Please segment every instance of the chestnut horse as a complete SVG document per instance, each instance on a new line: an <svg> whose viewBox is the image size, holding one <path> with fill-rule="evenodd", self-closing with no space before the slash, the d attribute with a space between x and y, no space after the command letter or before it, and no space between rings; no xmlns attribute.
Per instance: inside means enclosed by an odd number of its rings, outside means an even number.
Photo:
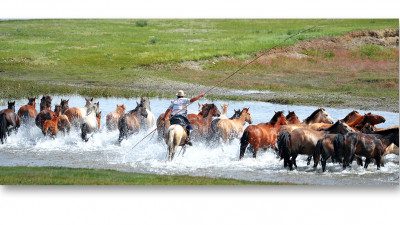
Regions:
<svg viewBox="0 0 400 225"><path fill-rule="evenodd" d="M301 122L298 117L295 113L294 111L288 111L288 116L287 114L286 119L288 123L289 124L301 124Z"/></svg>
<svg viewBox="0 0 400 225"><path fill-rule="evenodd" d="M136 108L128 112L127 114L123 115L119 122L118 128L120 133L119 134L118 142L121 143L124 138L126 139L130 135L139 132L141 127L140 122L141 118L139 117L143 117L146 118L148 114L146 109L144 105L142 104L137 103L137 104Z"/></svg>
<svg viewBox="0 0 400 225"><path fill-rule="evenodd" d="M215 134L214 134L217 139L218 142L221 137L225 143L241 136L243 132L243 127L246 122L247 122L252 125L252 120L251 116L249 112L249 108L243 108L242 112L239 109L239 115L234 118L230 119L220 119L216 125L215 130Z"/></svg>
<svg viewBox="0 0 400 225"><path fill-rule="evenodd" d="M253 156L255 159L259 148L263 148L265 151L268 147L276 150L275 143L276 145L277 135L279 130L282 125L286 125L287 121L282 111L278 111L272 118L269 123L261 123L257 125L249 125L245 130L240 140L240 154L239 159L243 159L245 151L248 145L250 144L250 149L253 153Z"/></svg>
<svg viewBox="0 0 400 225"><path fill-rule="evenodd" d="M305 128L299 128L294 130L290 133L286 131L281 134L281 138L279 146L279 151L281 156L284 160L284 168L289 164L290 171L293 169L293 164L297 169L296 161L297 155L302 154L308 155L314 157L314 168L316 168L319 161L319 157L316 153L315 148L317 143L325 134L330 133L343 133L350 132L351 128L347 124L340 120L332 126L322 131L316 131L311 129Z"/></svg>
<svg viewBox="0 0 400 225"><path fill-rule="evenodd" d="M229 105L230 104L223 104L221 105L222 113L219 118L222 119L228 119L227 114L227 109Z"/></svg>
<svg viewBox="0 0 400 225"><path fill-rule="evenodd" d="M89 107L94 104L93 102L93 98L90 99L86 98L85 99L86 103L84 107L80 108L74 107L68 108L64 113L68 118L71 124L75 127L76 127L80 126L80 122L81 118L87 115L87 113L88 107Z"/></svg>
<svg viewBox="0 0 400 225"><path fill-rule="evenodd" d="M8 102L8 108L0 111L0 135L1 143L4 144L4 142L7 137L7 135L9 136L11 132L11 130L17 131L17 130L20 126L20 120L19 116L15 112L15 101L13 102Z"/></svg>
<svg viewBox="0 0 400 225"><path fill-rule="evenodd" d="M188 114L188 120L199 119L201 119L207 116L211 108L212 108L216 105L212 104L202 104L202 106L200 112L197 114Z"/></svg>
<svg viewBox="0 0 400 225"><path fill-rule="evenodd" d="M41 100L40 107L40 111L36 117L35 119L35 123L41 130L43 127L43 125L46 120L51 120L54 114L54 113L51 109L51 104L52 98L49 96L43 96Z"/></svg>
<svg viewBox="0 0 400 225"><path fill-rule="evenodd" d="M57 126L59 131L62 131L65 136L65 133L70 133L71 125L67 116L66 115L62 115L62 106L60 105L55 105L55 108L54 113L57 114L57 113L59 114L58 119L58 126Z"/></svg>
<svg viewBox="0 0 400 225"><path fill-rule="evenodd" d="M211 103L210 109L208 113L208 115L201 119L196 119L190 120L190 122L193 128L193 135L194 139L204 138L208 137L211 131L211 123L213 119L213 117L219 117L221 113L216 105L212 104Z"/></svg>
<svg viewBox="0 0 400 225"><path fill-rule="evenodd" d="M22 120L22 121L26 123L31 118L37 118L35 117L39 114L38 113L36 109L36 101L35 103L36 97L32 98L28 97L28 104L22 106L18 111L18 115Z"/></svg>
<svg viewBox="0 0 400 225"><path fill-rule="evenodd" d="M378 171L381 165L384 166L382 158L384 154L386 148L392 144L399 146L399 127L394 127L396 128L392 128L378 131L374 131L370 134L358 133L350 133L340 136L338 134L334 141L334 147L335 155L338 161L341 162L341 156L343 156L343 170L351 164L353 160L355 155L362 157L366 157L364 168L368 168L367 167L373 157L376 161ZM362 162L358 163L362 166Z"/></svg>
<svg viewBox="0 0 400 225"><path fill-rule="evenodd" d="M106 124L107 130L114 130L118 129L118 124L120 119L125 113L126 107L123 105L125 104L119 105L117 103L117 107L115 111L109 113L106 117Z"/></svg>
<svg viewBox="0 0 400 225"><path fill-rule="evenodd" d="M48 135L54 139L56 135L57 135L59 130L58 129L59 115L60 113L58 112L53 115L51 120L46 120L43 125L42 132L44 135Z"/></svg>
<svg viewBox="0 0 400 225"><path fill-rule="evenodd" d="M278 133L279 134L285 131L291 132L292 131L295 129L300 128L305 128L309 126L314 123L320 123L333 124L333 120L325 110L326 109L320 108L316 110L310 115L310 116L305 119L304 119L302 123L294 124L289 124L281 127Z"/></svg>
<svg viewBox="0 0 400 225"><path fill-rule="evenodd" d="M351 122L346 122L346 120L344 120L348 125L357 131L361 131L368 122L374 129L376 124L383 123L385 122L385 118L381 116L370 113L362 115L359 114L355 111L354 111L345 117L346 118L351 114L354 112L356 112L355 116L353 116L354 120ZM311 125L308 128L312 129L317 130L325 129L331 126L330 124L319 123L315 123Z"/></svg>

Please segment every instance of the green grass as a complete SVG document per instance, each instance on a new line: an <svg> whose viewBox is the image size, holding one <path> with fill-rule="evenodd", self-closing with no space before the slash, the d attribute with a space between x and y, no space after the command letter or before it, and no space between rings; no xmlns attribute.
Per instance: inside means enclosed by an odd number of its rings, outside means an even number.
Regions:
<svg viewBox="0 0 400 225"><path fill-rule="evenodd" d="M400 27L397 19L251 19L172 19L121 20L113 19L46 19L35 20L0 21L0 82L4 88L0 90L0 99L10 99L43 94L75 94L98 97L102 96L133 97L144 95L152 97L170 97L174 93L166 93L159 90L149 90L141 86L140 82L153 82L176 81L213 86L251 59L260 51L267 49L291 35L303 29L317 24L322 25L288 41L285 45L292 45L298 41L325 36L337 36L350 31L361 30L373 30ZM286 57L279 57L269 60L259 61L241 71L231 79L219 85L226 88L248 90L267 90L278 92L350 94L355 96L399 98L398 86L398 49L386 48L373 45L366 45L350 51L344 58L339 52L310 49L300 52L310 57L302 59L290 59ZM193 60L203 64L203 72L179 67L179 62ZM236 100L245 100L241 97L209 96L213 98ZM276 99L270 101L292 103L294 99ZM230 56L216 62L212 62L213 57ZM368 82L376 79L380 82ZM158 68L154 65L163 65Z"/></svg>
<svg viewBox="0 0 400 225"><path fill-rule="evenodd" d="M261 182L255 182L218 178L198 177L175 175L161 175L121 172L113 170L93 169L70 168L56 167L0 167L0 185L279 185L283 183Z"/></svg>

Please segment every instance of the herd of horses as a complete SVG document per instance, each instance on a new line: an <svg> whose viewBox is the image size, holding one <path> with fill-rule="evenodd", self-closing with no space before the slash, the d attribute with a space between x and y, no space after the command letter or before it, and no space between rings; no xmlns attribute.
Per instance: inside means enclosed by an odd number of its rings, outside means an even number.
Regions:
<svg viewBox="0 0 400 225"><path fill-rule="evenodd" d="M362 157L366 158L364 165L365 169L374 158L378 169L384 165L384 156L393 152L394 145L399 146L399 127L376 128L375 125L386 122L384 117L370 113L362 115L355 111L350 112L346 117L335 122L323 108L316 109L309 117L301 121L292 110L285 116L283 111L276 112L270 120L253 126L249 108L234 110L233 117L227 118L227 104L221 105L222 113L215 104L199 104L198 112L187 115L193 128L192 135L193 142L205 142L207 146L217 145L221 143L229 143L236 139L240 139L239 160L245 156L245 152L249 151L255 159L260 148L264 150L272 149L283 162L283 166L290 169L297 168L296 159L298 155L307 155L307 165L313 160L315 169L320 162L325 172L327 160L342 164L343 168L349 167L356 158L358 165L363 165ZM92 99L85 98L86 104L82 107L69 107L68 100L63 100L51 110L52 97L44 95L40 101L40 112L36 111L36 98L28 98L28 103L21 107L15 114L15 102L8 102L8 108L0 111L0 139L3 144L12 131L17 131L21 124L36 126L41 129L43 134L55 138L59 133L68 134L72 128L80 130L82 140L88 141L88 134L94 133L100 129L101 112L99 110L99 102L95 103ZM110 131L115 130L119 131L118 143L130 136L138 133L142 130L150 130L156 122L158 141L164 141L168 147L168 160L172 160L180 145L184 153L186 149L185 142L187 134L185 128L178 124L170 125L169 120L163 120L165 115L161 114L156 121L150 107L150 98L142 98L134 109L127 112L124 105L117 105L117 109L106 116L106 129ZM244 129L246 121L249 125Z"/></svg>

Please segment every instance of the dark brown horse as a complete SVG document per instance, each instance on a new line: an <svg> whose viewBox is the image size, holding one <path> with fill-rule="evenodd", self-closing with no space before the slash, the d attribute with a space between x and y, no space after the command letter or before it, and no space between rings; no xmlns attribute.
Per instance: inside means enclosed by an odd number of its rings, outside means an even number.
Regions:
<svg viewBox="0 0 400 225"><path fill-rule="evenodd" d="M23 120L21 121L29 122L27 121L31 118L35 119L38 114L37 110L36 109L36 101L35 103L36 97L32 98L28 97L28 104L22 106L18 111L18 116Z"/></svg>
<svg viewBox="0 0 400 225"><path fill-rule="evenodd" d="M336 157L335 158L334 147L334 140L337 134L326 134L319 140L318 141L315 150L315 154L317 157L317 159L320 158L323 172L325 172L326 168L326 162L330 157L332 160L332 162L334 162ZM350 126L350 129L344 130L343 131L341 135L347 134L349 132L356 132Z"/></svg>
<svg viewBox="0 0 400 225"><path fill-rule="evenodd" d="M324 135L329 133L333 134L350 132L351 128L347 124L340 120L332 126L322 131L316 131L311 129L305 128L299 128L294 130L290 133L286 131L280 134L278 146L279 146L279 152L281 156L284 160L284 167L289 166L290 170L294 169L293 168L293 164L297 169L296 159L299 154L303 154L314 157L314 168L316 168L319 161L319 157L316 153L315 148L317 143Z"/></svg>
<svg viewBox="0 0 400 225"><path fill-rule="evenodd" d="M15 101L13 102L8 102L8 108L0 111L0 135L1 143L3 144L7 137L8 134L8 136L10 135L12 130L17 131L17 130L20 126L20 120L19 116L15 112Z"/></svg>
<svg viewBox="0 0 400 225"><path fill-rule="evenodd" d="M40 111L36 117L35 119L35 123L41 130L43 127L43 123L44 125L45 120L51 120L55 112L51 111L51 104L52 98L49 96L43 96L41 100L40 107Z"/></svg>
<svg viewBox="0 0 400 225"><path fill-rule="evenodd" d="M343 167L344 169L349 166L353 160L355 155L363 157L366 157L364 168L367 168L372 158L374 158L376 162L378 171L381 165L384 166L383 161L380 159L382 158L386 148L393 143L397 146L399 145L399 128L392 128L388 129L379 131L375 131L371 134L357 133L349 133L343 136L338 135L334 142L334 148L335 154L338 160L341 161L341 155L343 155Z"/></svg>
<svg viewBox="0 0 400 225"><path fill-rule="evenodd" d="M190 120L190 122L193 128L193 135L192 133L193 138L198 140L198 139L202 138L205 140L206 137L208 137L211 131L211 123L213 119L213 117L219 117L221 113L216 105L212 104L211 105L210 109L207 115L201 119L196 119Z"/></svg>
<svg viewBox="0 0 400 225"><path fill-rule="evenodd" d="M66 100L61 99L61 104L60 102L61 110L61 114L65 114L65 113L69 108L69 104L68 106L69 100L70 99Z"/></svg>
<svg viewBox="0 0 400 225"><path fill-rule="evenodd" d="M136 108L130 111L121 118L118 124L119 134L119 138L118 140L120 144L124 138L126 139L130 135L139 132L141 128L140 123L140 117L142 117L146 118L148 114L147 113L146 107L141 103L137 103L137 104Z"/></svg>
<svg viewBox="0 0 400 225"><path fill-rule="evenodd" d="M367 168L372 158L375 159L377 166L378 171L381 165L384 166L382 158L387 147L393 143L397 146L399 146L399 129L397 126L396 128L386 129L387 130L374 131L370 134L358 133L349 133L345 135L336 135L334 142L334 149L337 160L340 162L342 161L341 156L343 156L343 168L350 166L355 156L366 157L364 168Z"/></svg>
<svg viewBox="0 0 400 225"><path fill-rule="evenodd" d="M269 123L261 123L257 125L249 125L245 130L240 140L240 154L239 159L243 158L248 145L250 144L250 149L253 153L253 157L256 158L257 153L260 147L266 151L268 147L276 150L275 143L276 145L277 135L279 130L282 125L286 125L287 121L282 111L278 111L272 118Z"/></svg>

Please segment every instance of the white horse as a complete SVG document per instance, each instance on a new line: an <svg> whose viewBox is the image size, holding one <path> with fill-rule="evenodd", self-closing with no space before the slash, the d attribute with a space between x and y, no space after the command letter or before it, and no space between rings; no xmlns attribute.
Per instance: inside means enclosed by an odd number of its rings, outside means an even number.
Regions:
<svg viewBox="0 0 400 225"><path fill-rule="evenodd" d="M183 153L185 152L185 148L184 144L187 137L187 134L185 130L181 125L175 124L169 127L166 133L165 139L168 147L168 160L171 162L179 146L183 146Z"/></svg>
<svg viewBox="0 0 400 225"><path fill-rule="evenodd" d="M92 133L99 130L98 121L96 115L98 115L98 103L90 106L87 110L87 114L83 118L82 117L80 123L81 133L81 137L86 143L88 140L87 135L88 133Z"/></svg>
<svg viewBox="0 0 400 225"><path fill-rule="evenodd" d="M146 98L141 98L141 103L146 109L147 115L146 119L145 117L141 117L141 121L140 122L143 129L147 130L153 127L155 123L155 117L153 113L151 111L150 104L150 100L147 96Z"/></svg>

